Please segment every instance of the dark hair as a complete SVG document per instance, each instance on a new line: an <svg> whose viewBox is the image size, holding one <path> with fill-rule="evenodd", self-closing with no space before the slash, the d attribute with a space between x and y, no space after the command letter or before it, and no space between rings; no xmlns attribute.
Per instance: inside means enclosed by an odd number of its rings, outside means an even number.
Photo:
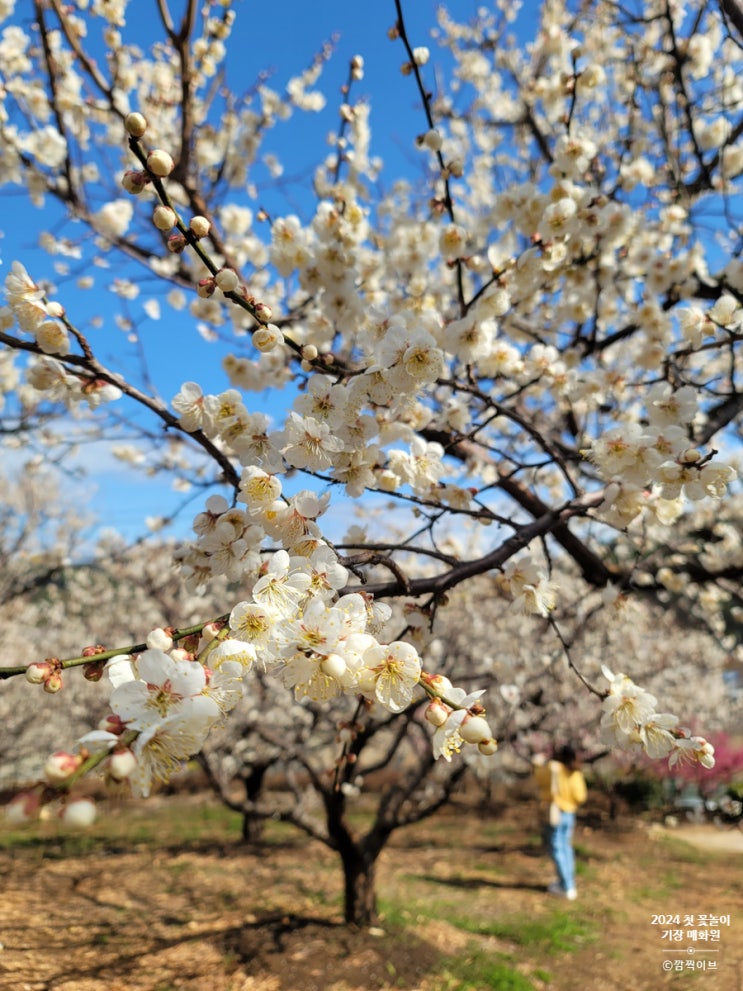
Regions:
<svg viewBox="0 0 743 991"><path fill-rule="evenodd" d="M559 747L555 750L554 759L566 766L569 770L573 770L578 764L577 754L573 746L568 743Z"/></svg>

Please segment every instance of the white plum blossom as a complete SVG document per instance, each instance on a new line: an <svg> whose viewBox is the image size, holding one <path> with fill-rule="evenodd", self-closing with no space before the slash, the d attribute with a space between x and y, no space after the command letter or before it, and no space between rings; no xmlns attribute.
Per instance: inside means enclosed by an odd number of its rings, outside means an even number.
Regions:
<svg viewBox="0 0 743 991"><path fill-rule="evenodd" d="M180 414L179 422L183 429L192 432L203 427L205 419L204 396L200 386L194 382L187 382L182 385L180 392L172 400L172 407Z"/></svg>
<svg viewBox="0 0 743 991"><path fill-rule="evenodd" d="M312 417L303 417L292 411L287 418L284 430L273 438L275 444L282 452L288 464L296 468L302 468L318 471L329 468L332 464L334 455L343 448L342 441L331 433L329 425Z"/></svg>
<svg viewBox="0 0 743 991"><path fill-rule="evenodd" d="M394 712L402 711L410 704L421 674L421 663L417 652L411 644L398 641L387 645L379 644L369 648L363 655L364 672L359 676L359 685L362 692L380 703Z"/></svg>
<svg viewBox="0 0 743 991"><path fill-rule="evenodd" d="M265 572L254 585L252 594L255 601L259 604L275 610L281 615L290 618L294 616L311 583L311 575L299 566L299 561L291 559L287 551L281 550L271 557Z"/></svg>
<svg viewBox="0 0 743 991"><path fill-rule="evenodd" d="M555 606L557 587L534 563L529 555L511 560L506 567L504 574L513 598L511 610L540 615L546 617Z"/></svg>
<svg viewBox="0 0 743 991"><path fill-rule="evenodd" d="M179 713L183 718L214 719L220 714L218 708L204 693L206 686L206 674L202 665L195 661L176 661L160 649L147 649L136 659L136 678L119 684L113 691L110 701L111 709L129 728L141 730L163 719L172 713Z"/></svg>
<svg viewBox="0 0 743 991"><path fill-rule="evenodd" d="M14 261L5 279L5 292L7 303L21 330L28 332L34 332L48 318L48 311L44 302L45 296L44 290L34 283L21 263Z"/></svg>

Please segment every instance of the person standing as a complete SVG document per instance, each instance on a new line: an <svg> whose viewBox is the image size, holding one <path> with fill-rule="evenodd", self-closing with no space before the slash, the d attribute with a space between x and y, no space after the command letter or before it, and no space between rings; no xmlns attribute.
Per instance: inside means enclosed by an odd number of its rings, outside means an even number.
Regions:
<svg viewBox="0 0 743 991"><path fill-rule="evenodd" d="M557 880L548 886L548 891L574 901L577 896L573 839L577 808L586 801L587 792L585 779L580 769L576 753L572 746L566 745L558 749L550 761L539 755L533 759L535 778L539 789L540 799L547 812L545 832L549 850L557 872Z"/></svg>

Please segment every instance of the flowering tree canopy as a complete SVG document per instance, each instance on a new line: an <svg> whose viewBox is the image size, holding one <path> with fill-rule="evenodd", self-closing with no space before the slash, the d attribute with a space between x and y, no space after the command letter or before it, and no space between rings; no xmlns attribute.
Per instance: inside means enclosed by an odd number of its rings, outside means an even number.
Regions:
<svg viewBox="0 0 743 991"><path fill-rule="evenodd" d="M723 642L740 611L741 533L722 512L700 554L694 520L734 495L736 445L740 439L743 272L737 197L743 165L743 86L735 4L649 0L624 4L546 0L527 44L512 36L514 4L498 2L465 24L441 9L434 50L408 36L401 0L390 4L390 39L400 50L399 100L419 103L420 131L409 138L419 166L402 177L388 174L374 151L372 129L386 124L363 95L364 53L351 58L329 151L316 166L307 213L268 210L260 200L266 174L282 175L269 141L275 127L325 105L320 83L329 47L279 93L260 72L247 88L229 55L237 14L231 3L183 4L179 19L159 2L160 35L147 50L126 21L126 3L35 1L33 24L15 15L3 2L0 183L58 218L39 238L52 261L48 272L28 271L21 256L8 265L0 324L2 386L11 439L39 437L50 452L87 436L107 436L117 456L186 485L212 487L176 560L189 590L199 592L218 576L240 587L218 616L200 616L186 628L143 630L140 642L2 669L57 692L65 669L81 665L110 685L110 716L71 753L53 756L48 781L65 789L95 765L142 793L201 748L211 728L233 710L258 665L301 699L323 702L347 693L395 714L424 704L436 754L449 761L465 748L495 754L494 718L509 694L464 690L431 667L434 621L452 590L486 574L512 610L548 622L584 690L601 699L603 733L614 746L711 766L713 749L627 676L570 652L559 624L594 589L609 625L617 605L639 590L680 595ZM162 323L173 351L186 349L190 334L209 341L228 387L219 391L199 366L168 403L161 400L156 373L130 360L147 349L129 306L144 293L143 314ZM113 321L75 317L97 275L118 266L108 286L119 308ZM281 397L275 415L256 408L251 396L271 388ZM343 531L337 520L348 502L367 514Z"/></svg>

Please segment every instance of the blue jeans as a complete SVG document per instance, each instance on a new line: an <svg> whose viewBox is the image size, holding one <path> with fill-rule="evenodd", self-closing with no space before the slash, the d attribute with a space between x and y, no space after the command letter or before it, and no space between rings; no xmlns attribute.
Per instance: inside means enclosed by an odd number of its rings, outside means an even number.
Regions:
<svg viewBox="0 0 743 991"><path fill-rule="evenodd" d="M559 824L555 827L547 826L547 836L550 854L555 865L560 883L564 891L575 889L575 862L572 841L576 818L575 813L561 811Z"/></svg>

